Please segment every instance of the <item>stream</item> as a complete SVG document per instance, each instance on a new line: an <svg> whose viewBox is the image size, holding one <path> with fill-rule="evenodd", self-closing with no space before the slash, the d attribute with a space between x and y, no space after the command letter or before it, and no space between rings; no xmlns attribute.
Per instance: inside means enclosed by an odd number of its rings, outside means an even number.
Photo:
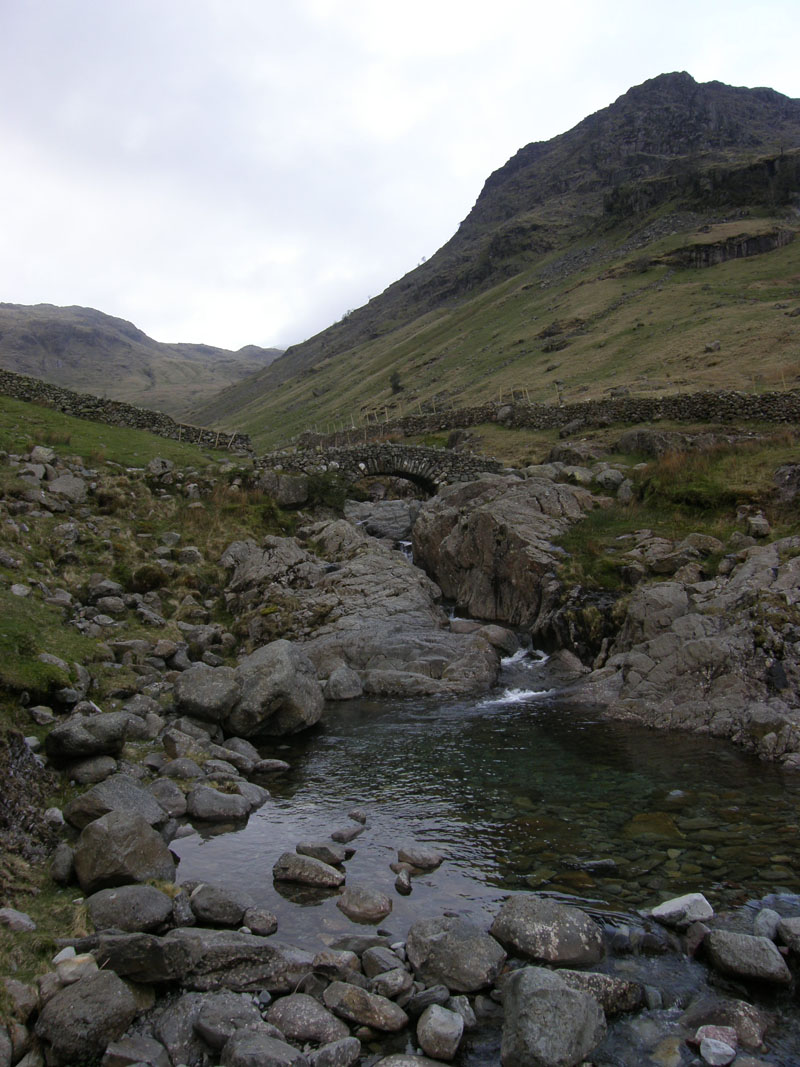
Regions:
<svg viewBox="0 0 800 1067"><path fill-rule="evenodd" d="M773 894L772 906L793 905L798 891L798 808L800 777L766 764L724 742L689 734L658 732L574 708L548 686L546 656L525 651L505 660L497 688L487 696L448 700L359 700L329 706L321 726L264 751L288 761L292 769L270 783L272 798L241 827L202 827L172 844L180 859L178 878L234 885L279 916L279 939L316 951L346 935L375 932L348 920L335 906L336 893L272 882L272 863L302 840L322 840L351 822L347 812L360 807L367 815L366 830L352 842L357 851L346 867L348 883L379 887L393 898L393 911L379 928L400 942L415 920L451 912L488 925L509 890L537 890L585 907L628 914L689 891L702 890L718 912ZM640 1029L658 1025L648 1012L613 1025L604 1046L608 1064L682 1063L690 1060L647 1059ZM447 858L437 871L414 878L412 895L403 898L393 890L397 846L408 839L435 845ZM660 985L673 983L675 994L703 986L703 967L683 957L658 960ZM782 1010L787 1031L766 1062L800 1064L800 1038L793 1011ZM496 1033L474 1041L458 1062L471 1067L498 1062ZM629 976L645 982L651 961L641 957Z"/></svg>

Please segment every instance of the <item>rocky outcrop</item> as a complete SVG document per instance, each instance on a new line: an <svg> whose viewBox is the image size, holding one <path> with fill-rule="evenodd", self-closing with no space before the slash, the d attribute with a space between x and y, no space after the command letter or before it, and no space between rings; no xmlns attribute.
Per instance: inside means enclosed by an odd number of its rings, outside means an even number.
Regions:
<svg viewBox="0 0 800 1067"><path fill-rule="evenodd" d="M501 621L517 626L531 626L546 605L545 598L546 579L553 574L562 554L552 543L596 503L588 490L539 477L525 479L497 476L446 488L423 506L413 530L414 557L439 584L444 594L472 616Z"/></svg>
<svg viewBox="0 0 800 1067"><path fill-rule="evenodd" d="M789 537L764 546L748 546L732 556L730 572L707 581L672 581L638 586L630 596L622 625L605 661L570 690L570 697L604 704L611 717L634 719L656 727L687 729L732 739L765 757L800 766L800 668L796 654L800 643L800 537Z"/></svg>
<svg viewBox="0 0 800 1067"><path fill-rule="evenodd" d="M495 678L500 658L491 641L483 633L453 633L440 605L440 589L397 551L371 537L342 519L302 528L297 538L266 537L260 546L251 541L231 544L221 559L232 572L225 594L229 610L245 618L254 642L275 631L292 636L316 669L317 679L330 685L331 695L340 699L365 693L413 695L487 690ZM241 733L236 710L228 726ZM247 660L236 670L246 671Z"/></svg>

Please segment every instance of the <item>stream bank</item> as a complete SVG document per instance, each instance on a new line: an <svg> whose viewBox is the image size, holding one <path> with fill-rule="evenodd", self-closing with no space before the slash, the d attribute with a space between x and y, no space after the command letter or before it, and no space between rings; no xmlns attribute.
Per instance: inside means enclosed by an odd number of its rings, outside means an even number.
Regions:
<svg viewBox="0 0 800 1067"><path fill-rule="evenodd" d="M613 789L616 775L657 781L656 760L643 767L644 731L619 765L620 733L588 720L530 694L551 688L548 679L489 692L502 653L507 657L517 642L505 627L445 617L436 587L391 548L375 545L344 522L310 523L293 536L231 546L224 597L254 649L249 652L193 597L182 603L182 640L125 636L126 611L156 629L165 622L168 594L130 594L102 574L86 584L77 603L63 600L73 619L108 636L109 665L135 669L138 684L105 709L91 704L88 673L74 672L69 714L40 707L30 713L53 724L44 746L49 761L87 789L61 812L71 827L55 855L54 878L82 890L95 932L69 939L72 948L35 987L9 986L17 1021L7 1027L8 1060L29 1067L89 1062L205 1065L257 1062L374 1063L396 1043L434 1048L408 1021L437 1006L440 1026L482 1023L457 1054L460 1064L496 1063L507 990L518 1005L531 1001L526 984L543 977L515 979L523 963L561 963L512 945L510 960L488 969L474 988L429 965L411 926L430 923L471 923L469 935L496 963L507 950L490 933L509 890L515 899L554 893L578 907L584 918L550 912L544 926L549 938L568 920L594 924L604 952L576 963L642 986L633 1017L602 1036L597 995L580 1003L594 1023L594 1045L581 1051L599 1063L691 1062L698 1023L748 1016L745 1007L707 1003L711 992L774 1011L773 1033L764 1047L742 1028L736 1044L775 1064L794 1054L790 973L777 966L774 953L793 962L794 850L777 847L795 825L778 817L756 858L735 789L712 804L705 788L694 797L684 778L657 789L648 808L622 811ZM361 785L351 788L339 768L310 775L306 802L290 784L308 761L293 733L265 746L264 733L309 725L308 708L322 714L323 692L346 697L339 719L358 721L358 699L393 696L437 701L436 711L410 703L365 711L385 737L354 768ZM678 936L636 913L692 878L723 913L697 921L750 936L756 915L765 934L774 970L752 974L752 950L730 969L693 960L704 929ZM455 740L472 734L476 753L498 752L494 773L515 792L496 799L503 810L481 823L474 806L486 783L471 783ZM273 876L303 832L333 863L296 850L294 867L351 892L350 916L336 905L346 895L284 887L272 911ZM768 860L769 888L785 890L766 907L746 905L765 889L720 874L720 851L745 847L741 873ZM168 538L153 553L177 573L203 565L202 552ZM444 859L431 872L393 853L412 827L413 844L439 844ZM745 764L711 741L703 764L747 784ZM282 1015L318 1011L305 1001L279 1006L299 989L335 1016L309 1031ZM376 802L399 786L418 797L424 811L414 817ZM531 753L519 738L535 741L553 778L531 782ZM517 711L505 724L520 733L510 745L499 744L497 704ZM438 842L454 806L474 829ZM428 748L439 799L428 792L415 755ZM597 797L585 802L570 795L592 766ZM386 742L405 716L421 729L401 737L394 754ZM567 491L530 480L526 494L564 499ZM243 834L263 829L254 854L235 854ZM319 821L314 812L340 781L345 791ZM546 711L556 743L530 730ZM572 723L587 733L583 767L580 758ZM389 885L377 885L370 844L378 849L382 875ZM490 874L479 869L487 841L495 851ZM356 855L335 860L342 831ZM201 866L226 841L235 852ZM634 875L646 897L624 896ZM391 950L379 963L366 953L374 947ZM327 727L307 741L311 758ZM236 646L243 652L235 667L225 659ZM332 747L347 758L353 748L340 741ZM567 793L555 796L554 779L565 781ZM376 597L376 580L385 572L390 578ZM508 775L511 748L520 770ZM519 495L517 478L500 485ZM78 538L87 515L70 525ZM479 871L480 891L464 871ZM476 959L471 942L460 958ZM472 717L456 710L466 698ZM465 840L474 851L458 856Z"/></svg>

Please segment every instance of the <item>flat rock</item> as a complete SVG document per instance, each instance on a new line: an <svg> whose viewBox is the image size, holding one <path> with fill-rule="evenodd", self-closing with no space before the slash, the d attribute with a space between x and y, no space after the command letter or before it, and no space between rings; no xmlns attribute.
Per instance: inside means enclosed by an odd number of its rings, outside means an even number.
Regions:
<svg viewBox="0 0 800 1067"><path fill-rule="evenodd" d="M347 917L356 922L376 924L386 917L392 910L392 900L384 893L371 887L360 885L349 885L336 902L337 906Z"/></svg>
<svg viewBox="0 0 800 1067"><path fill-rule="evenodd" d="M443 861L443 855L432 847L413 842L407 842L398 847L398 860L402 863L407 863L416 868L426 871L435 870Z"/></svg>
<svg viewBox="0 0 800 1067"><path fill-rule="evenodd" d="M330 865L312 857L295 853L286 852L281 855L273 867L273 876L276 881L284 881L322 887L337 888L345 882L345 874Z"/></svg>
<svg viewBox="0 0 800 1067"><path fill-rule="evenodd" d="M563 905L550 899L522 893L507 898L491 927L491 933L503 944L531 959L559 966L573 967L589 966L600 961L604 954L602 930L593 920L579 909Z"/></svg>
<svg viewBox="0 0 800 1067"><path fill-rule="evenodd" d="M705 940L705 945L712 965L722 973L741 978L780 984L790 984L791 974L783 958L774 943L770 939L724 930L712 930Z"/></svg>
<svg viewBox="0 0 800 1067"><path fill-rule="evenodd" d="M297 844L295 849L298 854L308 856L330 865L342 865L348 857L348 852L352 853L341 844L324 841L305 841Z"/></svg>

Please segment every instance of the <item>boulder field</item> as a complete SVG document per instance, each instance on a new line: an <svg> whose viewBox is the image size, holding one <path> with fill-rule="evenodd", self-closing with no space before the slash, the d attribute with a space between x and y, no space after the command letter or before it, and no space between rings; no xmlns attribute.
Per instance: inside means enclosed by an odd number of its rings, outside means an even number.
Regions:
<svg viewBox="0 0 800 1067"><path fill-rule="evenodd" d="M699 895L666 902L649 915L619 915L526 892L512 893L483 924L452 912L420 919L398 937L388 934L393 897L376 886L348 882L347 864L369 813L356 809L330 839L306 841L270 860L273 882L334 893L354 932L313 952L282 940L277 918L237 889L234 872L215 883L178 881L171 845L191 823L214 833L239 828L270 799L268 784L288 766L256 746L317 724L329 701L368 695L443 696L487 691L521 630L559 645L566 700L602 702L608 714L729 737L790 768L799 766L800 537L766 543L763 526L733 544L713 545L702 532L674 544L639 530L626 550L633 583L602 621L595 647L569 642L558 539L584 515L631 491L624 471L556 463L452 486L422 505L384 509L383 521L308 520L291 535L231 541L221 553L219 603L187 593L176 606L163 585L135 592L100 571L77 575L81 543L112 553L121 520L93 513L90 503L109 491L98 472L62 463L48 449L12 460L24 479L24 493L4 503L3 566L11 597L38 599L62 612L64 624L98 641L97 662L76 664L43 652L39 661L58 678L50 705L31 705L22 713L47 732L42 745L13 733L1 814L24 828L24 854L34 862L49 854L53 882L82 896L86 933L66 932L35 982L3 974L0 1067L75 1067L80 1064L206 1067L293 1064L303 1067L416 1067L459 1060L472 1047L507 1067L575 1067L583 1062L618 1063L620 1046L644 1062L758 1065L795 986L800 948L800 908L796 900L757 904L720 916ZM147 572L177 581L204 566L204 551L169 531L153 544ZM395 891L402 894L447 859L419 842L397 849ZM196 504L212 490L162 464L150 472L153 502L179 492ZM23 560L42 521L55 559L31 574ZM22 910L1 907L3 936L32 937L36 925ZM58 775L72 786L62 807L39 811ZM96 704L93 678L102 669L121 680ZM36 804L20 783L39 780L45 759L51 779ZM715 577L706 577L700 562L710 553L724 556ZM443 594L475 618L451 619L442 606ZM417 567L394 545L411 533Z"/></svg>

